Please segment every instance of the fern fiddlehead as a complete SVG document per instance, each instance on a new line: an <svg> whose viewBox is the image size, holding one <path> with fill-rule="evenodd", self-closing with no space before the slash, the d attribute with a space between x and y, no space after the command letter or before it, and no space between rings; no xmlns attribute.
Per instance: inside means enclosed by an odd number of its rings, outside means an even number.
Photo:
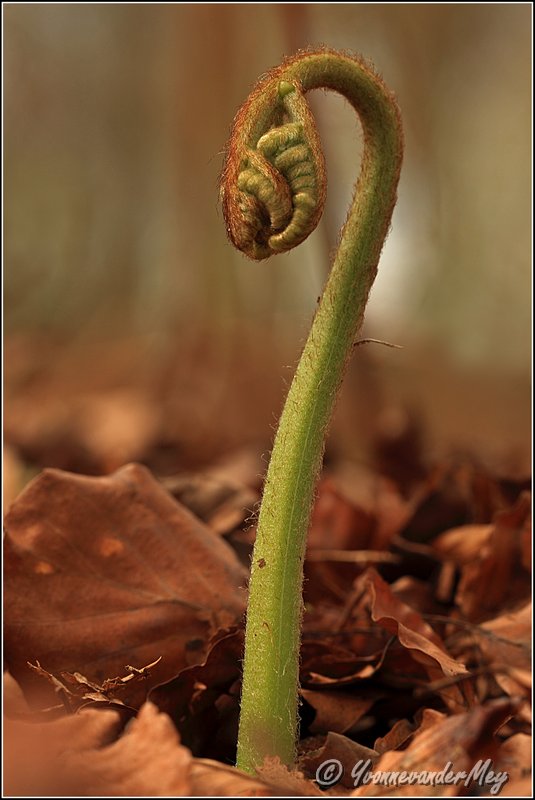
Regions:
<svg viewBox="0 0 535 800"><path fill-rule="evenodd" d="M396 101L379 77L362 60L327 49L301 52L267 74L253 90L235 118L222 176L221 197L229 236L234 245L256 261L289 249L303 241L319 222L325 198L325 168L319 138L304 93L320 87L337 91L346 97L358 113L364 134L364 152L356 191L331 270L281 416L266 477L251 568L237 765L251 772L268 756L279 756L283 763L292 764L296 749L300 628L302 608L303 563L314 488L323 455L325 434L333 412L335 401L362 319L394 207L402 157L402 129Z"/></svg>
<svg viewBox="0 0 535 800"><path fill-rule="evenodd" d="M254 147L246 145L241 160L228 158L222 185L223 205L230 238L236 247L253 259L258 260L289 250L301 243L316 226L322 214L326 188L324 158L308 105L296 84L282 80L277 87L277 112L285 120L261 135Z"/></svg>

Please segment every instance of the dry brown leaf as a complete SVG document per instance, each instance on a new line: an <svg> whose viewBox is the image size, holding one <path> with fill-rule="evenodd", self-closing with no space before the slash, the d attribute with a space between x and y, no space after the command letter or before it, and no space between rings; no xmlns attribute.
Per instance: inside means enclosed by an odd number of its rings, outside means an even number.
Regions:
<svg viewBox="0 0 535 800"><path fill-rule="evenodd" d="M533 753L532 744L532 737L523 733L519 733L512 736L503 743L500 748L496 760L496 768L500 770L505 770L509 776L509 780L500 796L521 796L518 794L513 794L512 791L518 791L520 787L516 784L523 782L531 784L532 776L532 757Z"/></svg>
<svg viewBox="0 0 535 800"><path fill-rule="evenodd" d="M304 771L319 780L324 776L323 765L327 762L339 762L341 769L339 780L341 785L351 789L354 785L354 779L351 773L355 764L361 761L375 763L379 757L379 753L356 742L338 733L330 732L321 747L307 753L299 759L299 764Z"/></svg>
<svg viewBox="0 0 535 800"><path fill-rule="evenodd" d="M259 499L258 493L248 487L214 476L209 473L187 473L174 476L163 480L164 486L178 501L182 503L216 532L222 535L228 534L243 523L250 516Z"/></svg>
<svg viewBox="0 0 535 800"><path fill-rule="evenodd" d="M460 526L443 532L434 539L430 546L445 560L452 560L458 565L464 565L479 557L482 548L488 541L494 527L490 524L473 524Z"/></svg>
<svg viewBox="0 0 535 800"><path fill-rule="evenodd" d="M513 507L496 514L490 535L483 544L477 557L464 566L456 595L456 604L467 619L478 619L492 611L500 608L506 600L516 596L521 598L529 595L529 580L526 573L523 583L520 579L522 556L522 537L524 530L529 529L531 501L529 493L523 492ZM485 592L481 591L481 586L485 586Z"/></svg>
<svg viewBox="0 0 535 800"><path fill-rule="evenodd" d="M453 772L465 770L469 773L479 760L495 759L499 746L494 734L515 712L517 705L509 700L500 699L488 703L484 706L477 706L464 713L446 717L431 719L416 732L407 749L400 751L387 751L373 767L374 772L419 772L424 773L443 770L451 761ZM463 792L465 785L432 787L423 784L403 785L382 785L371 782L356 788L350 796L429 796L430 792L446 796L453 796Z"/></svg>
<svg viewBox="0 0 535 800"><path fill-rule="evenodd" d="M109 746L93 752L74 752L69 758L69 766L78 770L81 785L89 796L107 795L132 797L137 796L188 796L190 788L191 753L180 744L178 735L169 717L161 712L151 703L145 703L123 735Z"/></svg>
<svg viewBox="0 0 535 800"><path fill-rule="evenodd" d="M496 670L495 679L505 692L511 696L522 696L530 699L532 681L531 654L532 624L531 625L532 607L531 601L515 612L504 614L479 626L482 630L488 632L490 636L480 637L480 647L491 665Z"/></svg>
<svg viewBox="0 0 535 800"><path fill-rule="evenodd" d="M361 508L350 502L338 488L335 481L331 478L325 478L319 484L317 498L314 506L309 534L307 540L307 549L336 549L355 550L366 549L374 528L374 521L372 516Z"/></svg>
<svg viewBox="0 0 535 800"><path fill-rule="evenodd" d="M429 542L446 530L469 524L488 523L497 511L507 506L507 499L498 481L470 460L464 458L448 460L437 464L429 471L424 480L411 499L413 510L403 530L403 537L415 542Z"/></svg>
<svg viewBox="0 0 535 800"><path fill-rule="evenodd" d="M361 656L355 655L348 649L336 645L331 642L325 643L317 641L304 640L301 649L301 682L308 687L327 687L332 688L346 686L357 683L372 676L380 669L388 648L388 643L384 643L367 654L363 647ZM370 634L368 648L378 640Z"/></svg>
<svg viewBox="0 0 535 800"><path fill-rule="evenodd" d="M9 668L35 706L51 705L54 699L50 691L43 696L42 683L31 673L25 662L39 660L45 670L55 673L80 671L99 684L111 675L121 675L126 663L145 664L163 656L146 682L130 682L122 699L125 704L139 708L151 686L171 678L189 664L200 661L210 633L235 621L243 613L245 572L230 547L179 504L161 486L144 467L130 464L109 477L90 478L47 469L17 499L6 518L5 567L5 654Z"/></svg>
<svg viewBox="0 0 535 800"><path fill-rule="evenodd" d="M406 523L411 511L410 505L402 496L398 486L391 480L365 466L347 462L336 465L332 478L333 482L341 496L347 499L364 517L373 521L371 533L366 540L366 544L359 545L355 540L353 547L364 546L376 550L386 549L394 537Z"/></svg>
<svg viewBox="0 0 535 800"><path fill-rule="evenodd" d="M374 704L377 698L377 693L370 692L363 696L356 696L348 692L340 691L321 691L302 689L300 694L312 707L317 712L314 720L309 726L310 733L327 733L331 731L343 734L350 730L355 724Z"/></svg>
<svg viewBox="0 0 535 800"><path fill-rule="evenodd" d="M405 718L397 721L388 733L385 736L377 738L374 744L374 750L381 754L391 750L396 750L410 738L411 738L415 730L415 725Z"/></svg>
<svg viewBox="0 0 535 800"><path fill-rule="evenodd" d="M189 796L208 797L251 797L274 796L266 782L260 780L229 765L209 759L193 759L190 771L190 791Z"/></svg>
<svg viewBox="0 0 535 800"><path fill-rule="evenodd" d="M116 737L121 727L120 718L114 711L100 711L86 710L77 715L46 722L4 720L4 792L10 796L77 796L83 793L85 788L76 764L71 763L67 754L85 752L104 746Z"/></svg>
<svg viewBox="0 0 535 800"><path fill-rule="evenodd" d="M439 637L420 615L394 595L390 588L374 569L370 568L356 582L356 586L367 592L370 599L370 608L371 618L390 633L396 636L403 647L409 651L412 659L423 666L431 681L435 681L442 677L453 678L469 674L464 664L451 657L446 651ZM442 688L441 693L445 701L453 705L456 711L463 702L463 696L458 687L452 684L451 686Z"/></svg>
<svg viewBox="0 0 535 800"><path fill-rule="evenodd" d="M16 719L29 712L28 706L21 689L19 685L8 671L3 673L3 712L6 717Z"/></svg>
<svg viewBox="0 0 535 800"><path fill-rule="evenodd" d="M243 631L234 629L229 631L220 631L209 644L208 652L202 663L182 670L177 677L154 688L149 695L151 701L170 716L180 733L181 740L196 755L228 761L234 761L237 735L239 691L239 680L241 676L241 661L243 654Z"/></svg>
<svg viewBox="0 0 535 800"><path fill-rule="evenodd" d="M281 760L276 757L266 757L262 766L256 769L257 774L269 787L272 795L280 797L303 796L307 797L316 796L322 796L322 793L314 783L304 777L303 773L295 769L290 769L279 761Z"/></svg>
<svg viewBox="0 0 535 800"><path fill-rule="evenodd" d="M134 681L143 681L150 678L150 671L161 661L161 657L150 664L138 669L127 665L124 669L128 672L125 676L105 679L101 685L92 681L78 672L73 673L62 671L59 677L53 675L42 668L38 661L35 666L28 661L28 667L49 682L52 686L61 703L58 707L73 713L95 703L123 711L128 710L133 714L135 710L124 703L120 697L129 682Z"/></svg>

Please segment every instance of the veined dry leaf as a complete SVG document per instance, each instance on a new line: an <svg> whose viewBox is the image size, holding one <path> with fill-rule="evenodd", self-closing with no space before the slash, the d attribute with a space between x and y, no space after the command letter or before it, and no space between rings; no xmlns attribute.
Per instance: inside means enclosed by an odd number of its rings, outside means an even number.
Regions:
<svg viewBox="0 0 535 800"><path fill-rule="evenodd" d="M374 518L361 508L353 504L340 492L332 478L323 478L318 485L317 498L313 511L307 545L307 550L322 549L335 549L354 550L366 549L374 528Z"/></svg>
<svg viewBox="0 0 535 800"><path fill-rule="evenodd" d="M528 492L523 492L513 507L496 513L492 525L466 525L444 532L433 541L432 546L445 560L445 566L452 561L460 570L461 575L454 600L465 618L471 619L478 618L497 608L516 591L518 597L526 594L529 588L526 573L523 585L519 579L525 560L525 536L530 527L530 496ZM482 584L487 588L481 593ZM518 579L514 582L510 579L514 576Z"/></svg>
<svg viewBox="0 0 535 800"><path fill-rule="evenodd" d="M200 661L211 633L236 621L243 614L245 572L230 547L179 504L162 487L144 467L132 464L105 478L91 478L47 469L22 492L7 516L4 557L5 653L8 667L36 708L53 704L53 692L43 693L42 683L25 664L38 660L49 673L80 672L96 683L123 672L126 663L144 665L162 656L147 681L129 683L121 699L125 704L139 708L151 687L171 678L187 665Z"/></svg>

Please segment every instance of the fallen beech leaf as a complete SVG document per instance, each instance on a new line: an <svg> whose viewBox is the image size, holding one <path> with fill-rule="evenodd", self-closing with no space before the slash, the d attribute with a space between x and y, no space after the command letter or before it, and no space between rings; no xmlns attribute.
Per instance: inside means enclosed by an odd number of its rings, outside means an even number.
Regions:
<svg viewBox="0 0 535 800"><path fill-rule="evenodd" d="M516 611L503 614L480 625L481 630L488 632L491 636L483 638L487 655L501 658L504 663L524 669L529 668L530 658L532 603L528 602Z"/></svg>
<svg viewBox="0 0 535 800"><path fill-rule="evenodd" d="M207 797L255 797L272 796L273 794L266 782L260 780L231 766L209 759L193 759L190 770L190 781L191 787L190 796Z"/></svg>
<svg viewBox="0 0 535 800"><path fill-rule="evenodd" d="M352 539L352 548L364 547L376 550L388 549L391 540L405 524L411 513L410 504L402 497L397 484L367 467L348 462L344 462L336 465L336 470L331 478L340 495L350 501L363 517L363 521L372 520L371 532L365 524L360 527L366 536L365 540ZM326 546L333 546L326 542Z"/></svg>
<svg viewBox="0 0 535 800"><path fill-rule="evenodd" d="M279 758L272 758L266 757L262 766L255 769L258 775L269 787L273 795L279 797L302 796L308 797L313 796L323 796L323 794L312 781L306 779L302 773L297 770L291 769L281 763Z"/></svg>
<svg viewBox="0 0 535 800"><path fill-rule="evenodd" d="M441 611L441 606L437 604L433 592L433 588L429 581L423 581L407 575L400 578L390 585L392 592L405 604L414 609L418 609L419 614L423 615L435 612Z"/></svg>
<svg viewBox="0 0 535 800"><path fill-rule="evenodd" d="M122 725L116 712L86 710L53 722L37 723L35 714L30 714L15 682L8 673L4 678L4 693L15 700L17 711L25 710L27 718L34 717L31 723L5 720L4 785L9 795L40 796L270 796L276 793L266 783L220 762L192 759L188 750L181 745L175 729L167 715L160 713L152 703L145 703L138 716L117 740Z"/></svg>
<svg viewBox="0 0 535 800"><path fill-rule="evenodd" d="M6 717L12 718L16 718L23 714L27 714L29 711L28 706L21 689L19 685L8 671L3 673L3 711Z"/></svg>
<svg viewBox="0 0 535 800"><path fill-rule="evenodd" d="M397 721L388 733L384 736L377 739L374 744L374 748L380 755L390 750L396 750L410 738L412 737L415 731L415 725L405 718Z"/></svg>
<svg viewBox="0 0 535 800"><path fill-rule="evenodd" d="M477 557L464 566L456 595L456 603L464 616L469 619L480 618L484 614L499 608L507 598L511 603L511 597L524 598L529 595L530 584L529 577L526 572L524 581L521 580L522 546L522 534L530 525L530 496L528 492L523 492L513 507L496 514L492 528L487 540L483 543ZM485 591L481 593L481 586L485 586Z"/></svg>
<svg viewBox="0 0 535 800"><path fill-rule="evenodd" d="M445 714L434 709L428 708L424 708L416 715L419 725L418 732L424 731L447 718Z"/></svg>
<svg viewBox="0 0 535 800"><path fill-rule="evenodd" d="M338 691L318 691L306 689L301 689L301 695L312 707L317 712L314 720L309 726L310 733L327 733L331 731L343 734L350 730L355 724L374 704L377 698L377 693L368 693L364 696L356 696L348 692Z"/></svg>
<svg viewBox="0 0 535 800"><path fill-rule="evenodd" d="M309 534L307 540L307 550L312 552L317 549L357 550L366 549L374 528L374 521L372 516L359 507L350 502L338 489L335 481L331 478L324 478L319 483L316 502L314 506ZM309 552L306 557L311 557Z"/></svg>
<svg viewBox="0 0 535 800"><path fill-rule="evenodd" d="M495 619L480 625L481 629L491 635L481 637L480 646L489 663L496 669L495 679L505 692L511 696L519 696L530 697L530 693L532 677L531 662L531 624L532 604L528 603L515 612L501 615ZM500 672L500 667L505 667L506 671Z"/></svg>
<svg viewBox="0 0 535 800"><path fill-rule="evenodd" d="M445 531L434 539L430 546L446 560L452 560L459 565L463 565L478 557L482 548L488 541L493 529L493 525L473 525L465 525Z"/></svg>
<svg viewBox="0 0 535 800"><path fill-rule="evenodd" d="M469 459L456 459L435 465L411 499L413 511L405 525L402 534L406 538L415 542L429 542L446 530L469 524L488 523L497 511L507 507L509 500L499 481L492 477ZM511 487L515 500L522 488L522 484Z"/></svg>
<svg viewBox="0 0 535 800"><path fill-rule="evenodd" d="M324 742L320 748L309 752L299 758L299 764L306 774L316 777L317 771L325 762L334 761L340 762L342 769L339 782L343 786L349 788L354 786L354 779L351 773L354 766L357 762L370 760L374 764L380 755L376 751L359 744L351 739L338 733L329 732Z"/></svg>
<svg viewBox="0 0 535 800"><path fill-rule="evenodd" d="M465 666L447 653L439 637L420 615L394 595L391 589L372 567L355 581L355 586L367 590L370 600L370 608L371 618L391 634L396 635L401 645L409 651L412 659L423 666L432 682L443 676L450 678L469 674ZM463 696L457 686L453 685L440 691L445 701L458 708L459 704L463 704ZM469 698L472 693L466 688Z"/></svg>
<svg viewBox="0 0 535 800"><path fill-rule="evenodd" d="M243 654L243 631L234 629L229 631L220 631L209 643L207 654L202 663L182 670L175 678L152 689L149 698L155 705L170 716L180 733L181 741L196 755L230 761L235 759L238 715L238 695L232 690L241 677L241 661Z"/></svg>
<svg viewBox="0 0 535 800"><path fill-rule="evenodd" d="M145 664L163 656L146 681L130 681L121 699L128 705L139 708L151 687L173 677L186 665L201 661L205 644L213 631L233 623L244 611L244 593L242 589L246 573L229 546L175 501L143 466L129 465L108 477L92 478L46 469L19 497L7 515L4 559L5 653L8 666L34 707L52 704L53 691L43 694L43 683L27 669L26 662L38 660L49 673L80 672L99 684L111 675L121 674L126 663Z"/></svg>
<svg viewBox="0 0 535 800"><path fill-rule="evenodd" d="M437 719L435 723L418 731L406 750L400 751L387 751L373 766L373 771L400 772L425 772L440 771L451 761L453 772L465 770L469 772L480 759L494 759L498 751L499 744L493 735L515 711L517 706L512 701L500 699L488 703L484 706L477 706L464 713ZM432 793L448 796L456 795L463 792L465 784L435 787L421 784L405 785L385 785L369 783L356 788L350 796L398 796L425 797Z"/></svg>
<svg viewBox="0 0 535 800"><path fill-rule="evenodd" d="M356 656L351 651L336 645L304 640L302 646L301 682L308 687L328 687L332 688L350 685L371 677L380 669L388 648L388 641L368 654L362 648L362 655ZM377 640L371 634L368 640L373 644Z"/></svg>
<svg viewBox="0 0 535 800"><path fill-rule="evenodd" d="M240 485L208 473L186 473L167 478L162 481L164 486L178 501L182 503L216 532L222 535L228 534L243 523L250 516L259 499L258 492L246 486Z"/></svg>
<svg viewBox="0 0 535 800"><path fill-rule="evenodd" d="M167 715L159 713L155 706L147 702L124 733L116 740L120 724L116 712L86 710L77 715L47 723L7 722L5 764L7 773L5 786L9 794L43 796L50 795L69 796L183 796L189 794L189 772L192 759L188 750L180 745L178 735ZM31 756L30 769L28 757L29 752Z"/></svg>
<svg viewBox="0 0 535 800"><path fill-rule="evenodd" d="M7 796L77 796L84 793L85 787L77 765L70 762L67 753L87 752L113 741L121 728L120 717L113 711L98 711L86 710L77 715L71 715L47 722L4 720L4 790Z"/></svg>
<svg viewBox="0 0 535 800"><path fill-rule="evenodd" d="M104 794L130 797L141 796L189 796L190 783L189 776L192 758L190 751L180 745L179 737L169 717L161 713L152 703L144 703L139 713L122 736L108 747L92 752L74 752L69 759L69 765L78 769L81 783L88 795L98 796Z"/></svg>
<svg viewBox="0 0 535 800"><path fill-rule="evenodd" d="M512 736L501 745L496 760L496 769L506 771L509 776L509 780L499 796L518 797L525 795L532 796L532 736L520 733Z"/></svg>

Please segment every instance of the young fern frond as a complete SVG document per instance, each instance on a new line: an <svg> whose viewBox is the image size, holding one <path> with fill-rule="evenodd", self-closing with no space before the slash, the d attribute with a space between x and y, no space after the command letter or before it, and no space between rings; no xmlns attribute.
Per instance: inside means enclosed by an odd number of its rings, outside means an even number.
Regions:
<svg viewBox="0 0 535 800"><path fill-rule="evenodd" d="M251 772L268 756L279 756L283 763L293 764L296 748L300 629L302 610L303 563L314 489L323 456L325 437L348 360L352 354L395 203L403 149L401 120L394 97L365 61L328 49L302 51L267 74L256 86L236 116L227 150L221 185L221 196L229 237L236 247L257 261L290 249L302 242L319 223L326 193L325 164L314 120L304 96L307 91L319 88L331 89L345 96L358 113L364 134L364 151L357 187L331 270L281 415L265 483L250 576L237 766Z"/></svg>

